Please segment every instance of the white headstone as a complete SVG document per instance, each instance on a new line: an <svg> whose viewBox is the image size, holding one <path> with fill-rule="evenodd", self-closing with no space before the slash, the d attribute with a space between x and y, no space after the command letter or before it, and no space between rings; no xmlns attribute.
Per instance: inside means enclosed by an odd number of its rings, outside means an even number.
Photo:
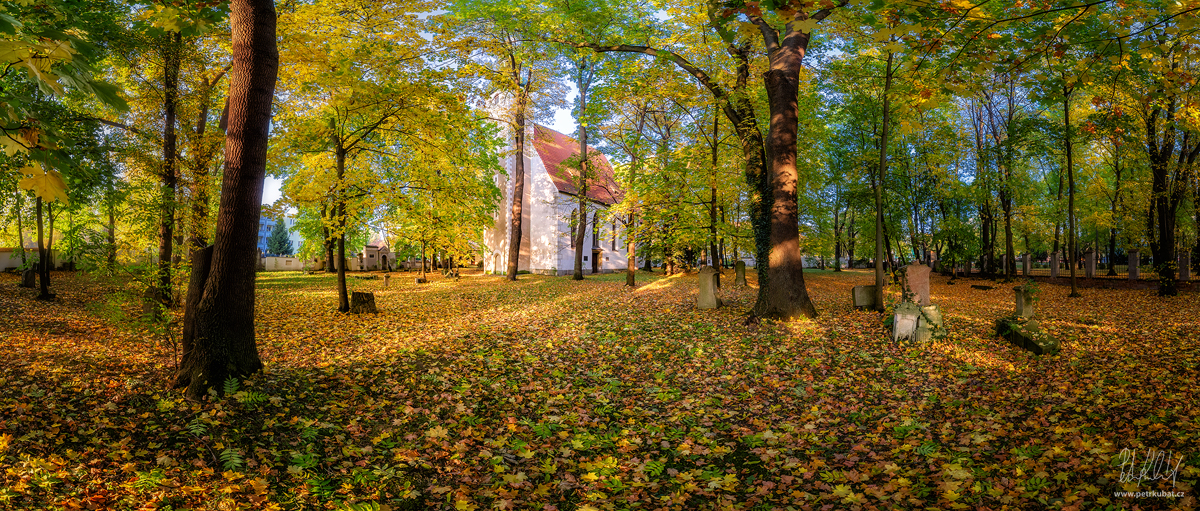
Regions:
<svg viewBox="0 0 1200 511"><path fill-rule="evenodd" d="M916 332L921 314L920 308L915 304L911 302L903 302L896 306L893 321L893 335L894 341L905 340L913 338Z"/></svg>

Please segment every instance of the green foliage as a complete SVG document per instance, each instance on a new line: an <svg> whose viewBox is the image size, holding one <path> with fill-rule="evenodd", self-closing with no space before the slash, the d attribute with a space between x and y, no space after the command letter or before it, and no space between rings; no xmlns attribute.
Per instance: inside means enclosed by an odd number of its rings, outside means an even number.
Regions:
<svg viewBox="0 0 1200 511"><path fill-rule="evenodd" d="M267 242L267 252L272 255L277 255L288 256L293 255L293 247L283 220L275 223Z"/></svg>

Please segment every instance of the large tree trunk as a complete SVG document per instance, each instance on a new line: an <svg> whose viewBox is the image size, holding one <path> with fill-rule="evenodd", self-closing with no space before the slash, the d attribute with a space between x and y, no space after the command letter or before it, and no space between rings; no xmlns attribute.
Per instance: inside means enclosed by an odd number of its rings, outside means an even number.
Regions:
<svg viewBox="0 0 1200 511"><path fill-rule="evenodd" d="M254 324L256 244L264 177L272 102L278 66L273 0L233 0L231 14L233 71L230 84L228 129L225 150L225 169L211 262L196 269L205 285L199 297L185 308L185 325L191 322L191 331L183 339L184 351L180 368L173 382L174 388L185 387L188 398L200 399L210 388L220 392L225 379L245 376L261 370L262 364L257 351Z"/></svg>
<svg viewBox="0 0 1200 511"><path fill-rule="evenodd" d="M159 233L158 276L155 298L161 306L168 307L172 305L172 290L171 273L173 261L176 192L178 184L178 165L176 125L176 114L181 62L181 33L175 32L167 35L168 43L164 49L164 72L163 76L164 94L164 117L163 164L161 178L161 203Z"/></svg>
<svg viewBox="0 0 1200 511"><path fill-rule="evenodd" d="M784 318L792 318L800 316L815 317L817 312L808 295L804 280L802 255L799 245L796 149L798 130L798 103L799 72L802 67L803 50L809 36L800 32L790 32L784 38L784 42L771 54L771 68L764 75L771 116L766 147L770 163L767 180L771 185L770 232L770 250L766 283L759 286L766 290L754 309L754 315Z"/></svg>
<svg viewBox="0 0 1200 511"><path fill-rule="evenodd" d="M513 171L512 200L510 224L510 239L506 279L510 281L516 281L519 269L520 251L523 235L523 204L525 173L524 163L525 147L525 92L523 88L518 95L517 108L514 118L514 134L515 158Z"/></svg>

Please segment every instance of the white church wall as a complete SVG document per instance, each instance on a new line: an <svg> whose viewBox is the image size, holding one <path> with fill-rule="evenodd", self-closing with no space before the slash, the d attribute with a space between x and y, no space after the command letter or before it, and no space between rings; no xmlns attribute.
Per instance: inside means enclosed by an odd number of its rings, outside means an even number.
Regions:
<svg viewBox="0 0 1200 511"><path fill-rule="evenodd" d="M529 165L531 178L530 189L530 211L533 219L530 230L531 246L531 272L543 274L556 274L562 268L558 258L560 227L557 217L557 208L555 202L558 192L540 158L532 157Z"/></svg>

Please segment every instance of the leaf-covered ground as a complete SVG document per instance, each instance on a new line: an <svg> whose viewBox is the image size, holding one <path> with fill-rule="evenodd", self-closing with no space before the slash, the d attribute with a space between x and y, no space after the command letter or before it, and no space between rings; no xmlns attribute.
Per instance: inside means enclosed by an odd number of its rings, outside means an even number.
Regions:
<svg viewBox="0 0 1200 511"><path fill-rule="evenodd" d="M336 315L333 278L286 273L259 274L258 344L268 370L244 382L227 382L228 397L193 404L162 388L174 364L171 339L136 319L136 290L126 284L55 273L59 303L39 303L8 274L0 281L0 509L320 509L324 508L459 509L1171 509L1193 507L1200 468L1200 293L1158 299L1152 290L1086 290L1084 299L1068 299L1065 286L1041 285L1041 324L1064 341L1059 356L1032 357L992 335L994 320L1012 312L1011 285L986 291L934 277L932 298L943 307L952 335L924 346L892 343L878 314L851 310L849 287L872 280L866 272L807 272L820 320L741 326L754 289L721 291L729 307L712 312L694 309L695 277L642 276L638 290L623 289L623 274L583 281L525 275L516 285L485 275L415 286L409 273L385 282L351 278L351 289L375 291L380 315ZM1148 449L1172 451L1175 479L1122 484L1121 472L1139 474ZM1181 492L1180 498L1115 497L1126 490ZM1121 450L1136 454L1136 470L1122 464Z"/></svg>

